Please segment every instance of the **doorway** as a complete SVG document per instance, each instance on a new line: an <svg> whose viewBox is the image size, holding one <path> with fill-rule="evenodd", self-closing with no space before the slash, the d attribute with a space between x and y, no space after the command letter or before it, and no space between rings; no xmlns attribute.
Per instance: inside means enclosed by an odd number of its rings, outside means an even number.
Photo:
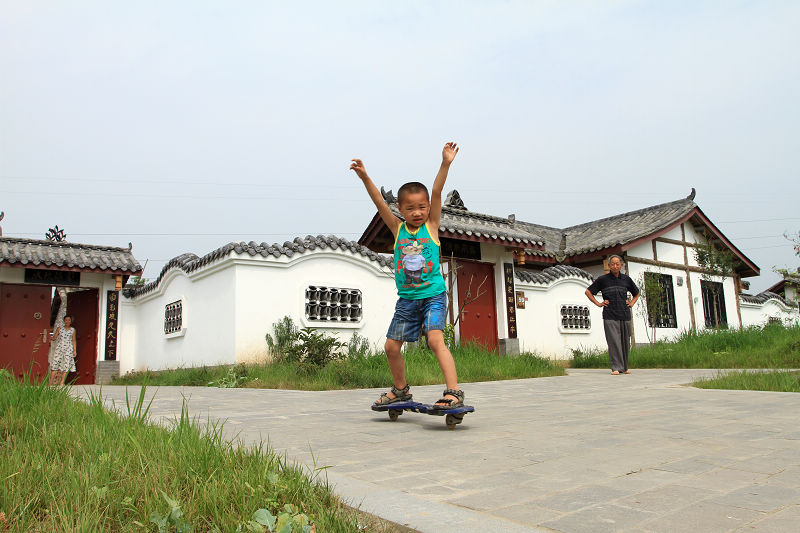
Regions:
<svg viewBox="0 0 800 533"><path fill-rule="evenodd" d="M48 346L44 337L50 325L51 288L47 286L4 284L0 284L0 368L5 368L21 381L27 374L29 381L38 382L46 378L48 371Z"/></svg>
<svg viewBox="0 0 800 533"><path fill-rule="evenodd" d="M462 344L471 343L479 344L491 351L496 351L498 343L494 275L494 264L474 261L457 260L458 308L462 310L459 322L459 331Z"/></svg>

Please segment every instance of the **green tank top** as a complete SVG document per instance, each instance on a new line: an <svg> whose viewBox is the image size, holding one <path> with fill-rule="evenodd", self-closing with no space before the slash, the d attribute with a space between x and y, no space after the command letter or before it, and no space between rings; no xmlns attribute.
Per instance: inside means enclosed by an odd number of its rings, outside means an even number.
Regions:
<svg viewBox="0 0 800 533"><path fill-rule="evenodd" d="M440 255L440 244L437 238L432 235L428 226L427 222L413 233L408 230L405 222L401 222L394 246L395 279L398 295L403 298L415 300L436 296L446 291L446 286L441 271L439 259Z"/></svg>

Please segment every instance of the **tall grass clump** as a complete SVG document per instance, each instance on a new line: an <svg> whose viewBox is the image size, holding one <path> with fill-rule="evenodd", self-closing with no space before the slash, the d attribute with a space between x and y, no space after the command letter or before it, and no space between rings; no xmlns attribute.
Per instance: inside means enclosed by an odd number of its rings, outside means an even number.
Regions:
<svg viewBox="0 0 800 533"><path fill-rule="evenodd" d="M322 470L305 470L263 446L246 447L224 440L221 424L201 424L190 418L186 406L170 428L147 424L148 406L143 392L126 402L122 416L104 409L101 396L92 396L88 404L71 398L66 388L52 388L42 384L19 383L8 374L0 375L0 522L0 531L93 531L108 532L159 531L275 531L278 525L290 524L288 531L354 532L363 530L360 515L338 501L320 475Z"/></svg>
<svg viewBox="0 0 800 533"><path fill-rule="evenodd" d="M743 370L720 373L715 377L701 379L693 383L695 387L709 389L747 390L758 391L789 392L800 392L800 372L784 370L765 372Z"/></svg>
<svg viewBox="0 0 800 533"><path fill-rule="evenodd" d="M684 332L674 341L662 341L633 348L629 356L629 366L633 368L800 368L800 327L774 324L762 327L755 326L739 329L688 331ZM574 353L571 366L589 368L604 368L608 366L608 357L607 352L586 355Z"/></svg>

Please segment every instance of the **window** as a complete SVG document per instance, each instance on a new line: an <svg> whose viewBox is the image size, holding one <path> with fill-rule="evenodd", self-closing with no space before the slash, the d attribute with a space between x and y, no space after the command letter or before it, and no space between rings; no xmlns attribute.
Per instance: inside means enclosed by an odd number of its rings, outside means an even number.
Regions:
<svg viewBox="0 0 800 533"><path fill-rule="evenodd" d="M727 326L727 321L723 287L722 283L701 280L701 287L704 311L705 323L706 327L722 327Z"/></svg>
<svg viewBox="0 0 800 533"><path fill-rule="evenodd" d="M357 289L339 288L315 286L309 286L305 292L305 315L308 320L324 322L360 322L362 315L362 292Z"/></svg>
<svg viewBox="0 0 800 533"><path fill-rule="evenodd" d="M182 301L180 300L168 304L165 306L164 325L164 333L168 335L175 333L180 332L182 328Z"/></svg>
<svg viewBox="0 0 800 533"><path fill-rule="evenodd" d="M560 329L562 332L579 333L588 333L591 329L591 321L589 307L585 305L564 304L560 306Z"/></svg>
<svg viewBox="0 0 800 533"><path fill-rule="evenodd" d="M645 272L645 292L644 296L648 314L648 322L650 327L661 328L677 328L677 324L672 276L670 275L651 272Z"/></svg>

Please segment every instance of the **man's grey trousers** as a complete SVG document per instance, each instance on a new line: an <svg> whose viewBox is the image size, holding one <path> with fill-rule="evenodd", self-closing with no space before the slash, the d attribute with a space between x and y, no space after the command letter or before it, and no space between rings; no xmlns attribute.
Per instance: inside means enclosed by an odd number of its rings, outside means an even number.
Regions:
<svg viewBox="0 0 800 533"><path fill-rule="evenodd" d="M612 320L604 320L604 329L609 351L610 367L612 371L624 372L628 370L628 358L630 349L631 335L631 326L630 321Z"/></svg>

